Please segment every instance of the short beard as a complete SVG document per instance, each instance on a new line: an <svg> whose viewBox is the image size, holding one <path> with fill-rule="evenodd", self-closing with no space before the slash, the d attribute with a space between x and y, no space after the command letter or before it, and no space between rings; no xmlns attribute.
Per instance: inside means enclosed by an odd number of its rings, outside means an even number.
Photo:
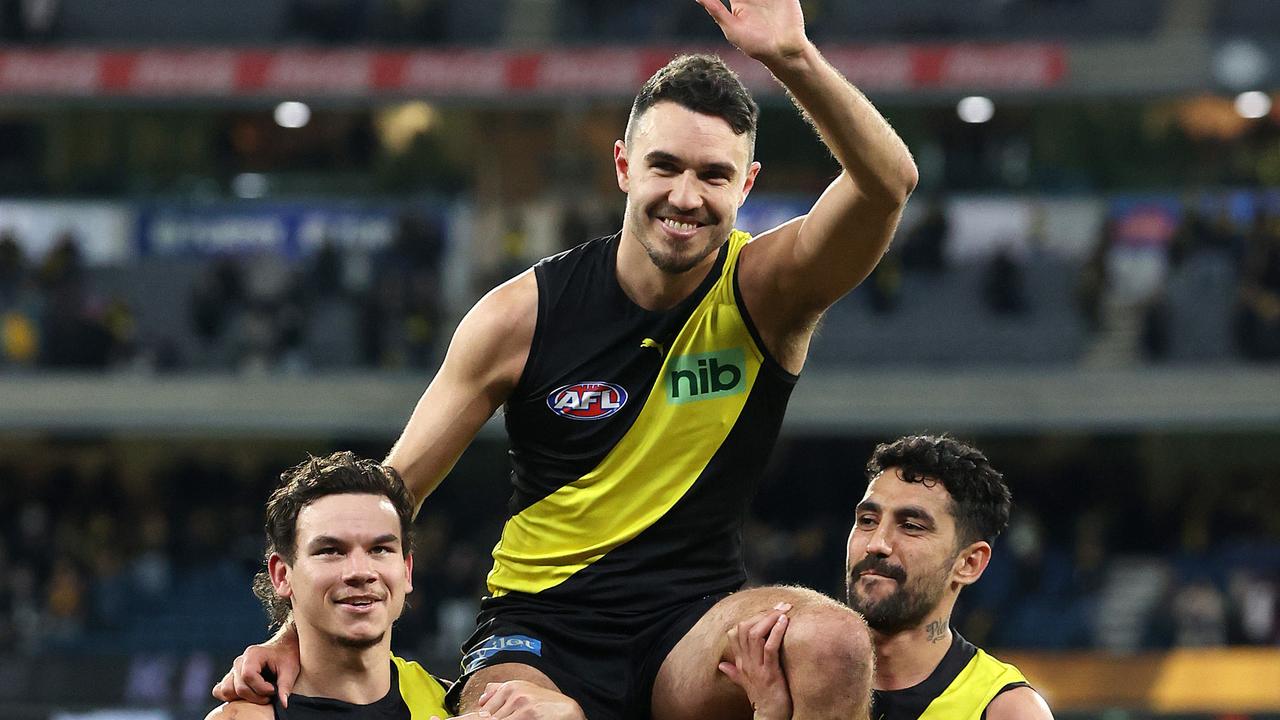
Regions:
<svg viewBox="0 0 1280 720"><path fill-rule="evenodd" d="M704 261L706 257L716 250L723 243L717 243L706 252L700 255L678 260L674 256L663 254L659 249L646 245L645 250L652 264L661 271L670 275L678 275L688 272Z"/></svg>
<svg viewBox="0 0 1280 720"><path fill-rule="evenodd" d="M666 208L655 208L652 213L644 208L635 208L632 212L637 229L637 234L642 246L651 262L658 270L670 275L679 275L690 271L706 260L706 258L717 251L728 239L729 233L725 232L723 237L718 237L713 233L720 218L712 216L707 217L704 227L712 230L709 243L701 252L687 257L682 257L674 253L665 253L663 248L656 239L651 240L653 231L649 225L650 221L656 220L656 213Z"/></svg>
<svg viewBox="0 0 1280 720"><path fill-rule="evenodd" d="M861 613L870 628L883 635L893 635L918 626L935 610L946 588L945 576L941 574L943 569L909 579L902 568L890 564L882 558L869 556L849 569L846 580L846 603L853 609ZM864 601L858 596L855 587L861 573L868 570L894 580L898 585L891 594L877 601ZM932 586L928 584L933 577L941 577L942 581ZM953 559L948 559L943 568L949 568Z"/></svg>
<svg viewBox="0 0 1280 720"><path fill-rule="evenodd" d="M365 650L376 646L383 641L386 635L385 631L374 638L352 638L340 635L335 637L335 643L340 646L345 648L357 650Z"/></svg>

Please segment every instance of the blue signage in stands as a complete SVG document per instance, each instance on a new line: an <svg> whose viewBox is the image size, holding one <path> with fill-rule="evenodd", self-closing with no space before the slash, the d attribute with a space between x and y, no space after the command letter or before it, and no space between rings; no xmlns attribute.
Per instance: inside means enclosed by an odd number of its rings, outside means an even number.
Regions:
<svg viewBox="0 0 1280 720"><path fill-rule="evenodd" d="M168 256L253 253L270 253L292 258L308 255L327 241L341 248L374 250L387 246L394 238L404 206L387 203L350 205L310 203L271 203L253 204L229 203L207 205L165 204L144 205L139 208L136 241L139 254L145 256Z"/></svg>

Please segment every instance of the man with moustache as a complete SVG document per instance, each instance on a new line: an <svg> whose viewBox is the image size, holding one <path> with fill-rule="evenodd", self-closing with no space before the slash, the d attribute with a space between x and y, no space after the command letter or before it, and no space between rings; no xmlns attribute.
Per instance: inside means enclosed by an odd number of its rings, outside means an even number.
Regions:
<svg viewBox="0 0 1280 720"><path fill-rule="evenodd" d="M874 720L1053 720L1047 704L1014 666L1001 662L963 639L949 624L958 592L979 579L990 559L994 541L1007 525L1012 497L1001 476L979 450L946 436L909 436L877 447L867 466L868 484L847 543L847 605L863 614L872 633L876 659L872 711ZM791 716L786 676L777 658L787 627L786 613L777 609L743 622L729 632L728 641L737 661L720 663L720 671L745 690L757 709L756 720L788 720Z"/></svg>
<svg viewBox="0 0 1280 720"><path fill-rule="evenodd" d="M790 393L805 361L813 331L826 309L865 278L883 255L918 176L909 151L878 111L825 60L806 35L800 0L697 0L736 48L761 63L787 89L843 170L807 214L754 237L734 229L736 213L754 186L761 165L753 159L758 107L739 79L718 57L679 56L642 84L623 138L612 148L617 184L627 197L622 230L544 260L483 297L459 325L444 361L386 461L401 473L419 504L437 487L483 424L501 407L511 446L513 493L475 633L464 648L464 675L449 696L467 713L490 683L523 680L573 697L592 720L750 719L752 710L741 690L716 671L727 629L769 607L791 605L786 655L796 716L808 720L865 717L870 699L871 636L856 613L808 589L777 587L745 589L740 532L750 498L776 440ZM249 699L276 690L257 672L267 664L287 691L293 662L288 635L277 644L249 649L243 669L215 691Z"/></svg>

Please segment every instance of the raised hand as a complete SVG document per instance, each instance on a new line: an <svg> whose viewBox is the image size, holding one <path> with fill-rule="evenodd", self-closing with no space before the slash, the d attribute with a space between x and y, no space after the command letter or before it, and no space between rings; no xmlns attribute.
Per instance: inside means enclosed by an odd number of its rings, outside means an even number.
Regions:
<svg viewBox="0 0 1280 720"><path fill-rule="evenodd" d="M799 0L730 0L730 7L726 8L722 0L696 0L720 26L727 40L747 55L768 65L771 61L781 61L800 55L809 44L804 27L804 20Z"/></svg>
<svg viewBox="0 0 1280 720"><path fill-rule="evenodd" d="M718 669L744 690L755 711L754 720L791 720L792 704L789 687L781 666L780 653L789 619L785 613L791 605L781 604L771 610L743 621L728 631L728 653L732 661L720 662Z"/></svg>

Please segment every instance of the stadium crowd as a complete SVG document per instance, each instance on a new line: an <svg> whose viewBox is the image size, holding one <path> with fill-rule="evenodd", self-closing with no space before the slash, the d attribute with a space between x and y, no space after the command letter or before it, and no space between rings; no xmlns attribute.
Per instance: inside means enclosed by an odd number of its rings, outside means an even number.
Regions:
<svg viewBox="0 0 1280 720"><path fill-rule="evenodd" d="M1222 464L1168 478L1143 455L1141 438L1076 438L1047 443L1054 461L1016 450L1005 462L1015 495L1014 521L986 575L957 610L956 625L968 636L993 647L1121 649L1280 643L1280 529L1266 511L1280 501L1265 472ZM266 618L250 592L250 580L262 561L261 507L279 471L297 458L277 450L225 457L195 449L143 467L107 444L80 442L44 452L45 458L0 461L0 646L0 650L32 654L72 650L103 653L155 650L234 651L263 635ZM861 457L866 440L792 439L781 445L746 530L749 574L753 583L796 582L839 596L847 525L863 486L860 470L847 466L848 457ZM417 521L416 587L429 590L414 596L396 634L403 653L455 662L458 643L469 631L489 565L488 548L501 522L504 477L496 466L488 471L465 469L433 495Z"/></svg>
<svg viewBox="0 0 1280 720"><path fill-rule="evenodd" d="M97 371L305 371L319 369L434 368L450 307L463 306L467 298L446 297L441 269L450 243L437 223L406 212L389 246L375 253L344 251L329 243L298 261L260 254L225 254L184 260L162 268L168 283L156 286L142 270L86 267L75 233L63 233L43 257L28 258L15 228L0 226L0 373L62 368ZM1087 258L1061 266L1075 277L1065 296L1035 300L1042 293L1023 256L1000 247L978 264L959 268L947 251L949 221L944 203L934 201L904 230L876 274L841 305L862 307L889 324L909 296L962 271L979 276L970 289L976 314L954 319L975 330L1016 319L1032 329L1055 322L1036 315L1045 302L1077 306L1066 314L1087 331L1086 343L1038 361L1103 364L1108 347L1129 338L1132 349L1111 364L1166 361L1263 362L1280 360L1280 214L1263 204L1243 223L1188 203L1174 229L1135 267L1132 241L1114 220L1105 224ZM472 287L488 288L532 263L519 223L512 223L500 242L504 259L478 270ZM607 227L571 213L563 226L563 246ZM823 334L834 339L855 332L861 317L833 313ZM823 363L859 364L869 359L832 352L820 357ZM137 312L139 303L163 306L144 320ZM963 346L952 357L965 358Z"/></svg>
<svg viewBox="0 0 1280 720"><path fill-rule="evenodd" d="M106 288L84 263L76 234L64 232L44 258L27 258L13 228L0 228L0 370L73 369L85 371L268 370L357 367L374 368L433 367L443 313L439 272L444 241L439 230L421 217L406 212L390 246L372 256L361 255L359 271L349 267L357 261L327 243L305 261L293 265L277 257L222 256L185 263L177 297L166 297L160 291L146 298L147 276L124 269L122 281ZM139 302L163 304L165 315L178 314L176 326L151 327L137 317L135 307Z"/></svg>

